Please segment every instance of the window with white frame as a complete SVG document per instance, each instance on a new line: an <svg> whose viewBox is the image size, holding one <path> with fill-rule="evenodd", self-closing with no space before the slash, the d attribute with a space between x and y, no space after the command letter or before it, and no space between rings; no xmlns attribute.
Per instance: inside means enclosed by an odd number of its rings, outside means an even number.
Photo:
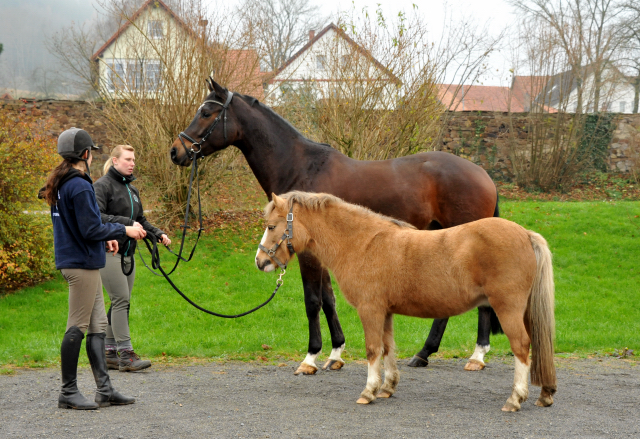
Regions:
<svg viewBox="0 0 640 439"><path fill-rule="evenodd" d="M160 20L152 20L148 21L148 34L149 38L154 39L162 39L164 35L163 32L163 22Z"/></svg>
<svg viewBox="0 0 640 439"><path fill-rule="evenodd" d="M626 102L624 101L620 101L619 104L619 110L622 114L623 113L626 111Z"/></svg>
<svg viewBox="0 0 640 439"><path fill-rule="evenodd" d="M138 91L156 91L160 89L161 85L161 68L159 60L114 59L106 61L106 86L107 90L112 92L117 90Z"/></svg>
<svg viewBox="0 0 640 439"><path fill-rule="evenodd" d="M326 56L324 55L317 55L316 58L316 66L317 70L325 70L326 68Z"/></svg>

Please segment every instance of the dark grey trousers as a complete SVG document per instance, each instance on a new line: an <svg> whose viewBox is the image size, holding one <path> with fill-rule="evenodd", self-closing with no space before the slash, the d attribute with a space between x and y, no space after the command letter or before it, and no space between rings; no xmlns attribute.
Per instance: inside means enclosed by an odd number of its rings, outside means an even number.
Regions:
<svg viewBox="0 0 640 439"><path fill-rule="evenodd" d="M117 350L132 349L131 339L129 325L129 311L131 296L135 278L135 266L130 276L125 276L122 271L121 264L121 255L108 253L106 265L103 269L100 269L100 274L102 281L111 301L111 306L110 325L107 325L106 334L106 345L117 345ZM126 257L125 262L131 262L132 257ZM126 270L128 271L130 267L127 263Z"/></svg>

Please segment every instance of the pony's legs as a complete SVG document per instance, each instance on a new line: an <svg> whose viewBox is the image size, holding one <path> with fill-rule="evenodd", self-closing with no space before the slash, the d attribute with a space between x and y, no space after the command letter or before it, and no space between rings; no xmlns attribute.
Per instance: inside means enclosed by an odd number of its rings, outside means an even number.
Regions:
<svg viewBox="0 0 640 439"><path fill-rule="evenodd" d="M368 373L367 384L356 403L363 404L367 404L375 400L377 394L380 389L382 380L381 377L381 359L383 351L383 336L385 324L385 318L384 314L376 314L376 310L358 308L358 312L364 329L366 350L368 365Z"/></svg>
<svg viewBox="0 0 640 439"><path fill-rule="evenodd" d="M393 315L389 314L385 320L383 339L384 353L384 359L385 379L380 391L377 396L379 398L388 398L394 394L399 381L399 373L396 362L395 353L395 344L393 334Z"/></svg>
<svg viewBox="0 0 640 439"><path fill-rule="evenodd" d="M428 357L433 353L438 351L442 338L448 322L448 318L442 319L435 319L432 325L427 339L421 351L414 355L414 357L409 361L408 366L413 367L427 367L428 363Z"/></svg>
<svg viewBox="0 0 640 439"><path fill-rule="evenodd" d="M307 375L315 374L318 369L314 361L322 349L322 341L320 325L320 310L324 309L332 339L333 348L332 355L338 364L342 361L340 357L345 341L335 308L335 297L331 288L328 272L324 270L318 260L309 253L302 253L298 255L303 285L306 311L309 324L309 342L307 355L296 371L296 375L301 373ZM327 304L323 304L323 297L327 297ZM336 348L341 348L336 356L335 352Z"/></svg>
<svg viewBox="0 0 640 439"><path fill-rule="evenodd" d="M512 393L501 410L514 412L520 410L521 403L527 400L528 396L528 378L530 366L529 354L530 338L525 327L524 318L523 314L517 313L512 313L505 315L496 309L496 312L500 318L503 329L509 340L512 351L515 357L515 366L514 381Z"/></svg>

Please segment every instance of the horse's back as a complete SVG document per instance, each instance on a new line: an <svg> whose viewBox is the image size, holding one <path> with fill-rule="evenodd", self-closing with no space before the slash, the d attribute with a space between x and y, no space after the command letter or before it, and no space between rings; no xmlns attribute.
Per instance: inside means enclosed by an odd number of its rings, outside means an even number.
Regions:
<svg viewBox="0 0 640 439"><path fill-rule="evenodd" d="M497 201L496 189L489 175L480 167L467 160L449 153L433 151L380 161L362 161L349 158L341 154L334 154L329 161L329 166L313 180L313 184L304 190L331 193L349 202L365 206L377 212L409 222L420 229L433 228L445 228L486 217L493 216Z"/></svg>

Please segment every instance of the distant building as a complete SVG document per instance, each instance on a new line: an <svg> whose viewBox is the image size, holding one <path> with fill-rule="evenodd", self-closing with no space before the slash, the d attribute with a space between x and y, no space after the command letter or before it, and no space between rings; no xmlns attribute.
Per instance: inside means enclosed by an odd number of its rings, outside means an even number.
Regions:
<svg viewBox="0 0 640 439"><path fill-rule="evenodd" d="M394 109L401 90L402 82L366 50L351 39L341 28L332 23L316 34L311 30L308 42L265 81L266 103L274 107L282 104L286 94L292 91L310 93L314 99L339 98L346 100L356 98L373 84L375 89L381 94L368 104L372 108Z"/></svg>
<svg viewBox="0 0 640 439"><path fill-rule="evenodd" d="M212 59L218 59L220 64L213 72L197 72L201 76L204 89L206 76L210 74L231 89L242 88L242 92L247 93L259 98L263 97L262 81L257 53L253 50L231 50L217 47L215 43L205 42L204 31L208 21L202 20L192 29L161 0L147 0L92 56L91 61L95 63L96 79L105 94L115 97L130 93L143 93L151 98L163 87L163 70L167 68L159 53L169 54L172 58L170 68L181 68L193 60L193 50L203 50Z"/></svg>

